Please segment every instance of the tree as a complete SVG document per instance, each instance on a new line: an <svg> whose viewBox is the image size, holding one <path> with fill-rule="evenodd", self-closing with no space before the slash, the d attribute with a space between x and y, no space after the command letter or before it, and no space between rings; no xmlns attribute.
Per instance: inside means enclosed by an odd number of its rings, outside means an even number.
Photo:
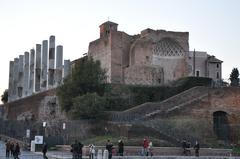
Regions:
<svg viewBox="0 0 240 159"><path fill-rule="evenodd" d="M8 89L6 89L2 95L1 97L1 101L4 103L7 103L8 101Z"/></svg>
<svg viewBox="0 0 240 159"><path fill-rule="evenodd" d="M104 92L106 85L106 77L105 72L100 66L100 62L98 61L94 61L92 58L84 57L74 63L74 67L71 74L64 80L64 84L57 88L57 93L61 107L62 110L67 112L70 111L73 106L73 102L76 97L84 95L88 93L96 93L101 96L105 93Z"/></svg>
<svg viewBox="0 0 240 159"><path fill-rule="evenodd" d="M230 75L230 78L229 78L231 82L230 85L233 86L239 86L239 77L238 79L239 75L239 72L237 68L233 68L233 69Z"/></svg>
<svg viewBox="0 0 240 159"><path fill-rule="evenodd" d="M80 96L77 97L73 99L73 107L71 111L71 116L74 118L79 118L79 117L83 119L97 119L104 116L104 112L105 98L100 96L95 93L87 93L87 94Z"/></svg>

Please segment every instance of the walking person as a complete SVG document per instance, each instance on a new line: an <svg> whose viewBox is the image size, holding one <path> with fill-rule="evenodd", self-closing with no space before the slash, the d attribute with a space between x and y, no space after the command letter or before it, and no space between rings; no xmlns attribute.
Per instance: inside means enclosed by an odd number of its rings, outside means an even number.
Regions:
<svg viewBox="0 0 240 159"><path fill-rule="evenodd" d="M44 143L42 151L43 155L43 159L48 159L48 157L46 155L48 147L46 143Z"/></svg>
<svg viewBox="0 0 240 159"><path fill-rule="evenodd" d="M111 140L108 140L106 146L106 148L108 152L108 159L112 159L112 155L113 145L110 141Z"/></svg>
<svg viewBox="0 0 240 159"><path fill-rule="evenodd" d="M143 143L143 154L144 156L148 156L148 151L149 153L148 147L149 149L149 144L148 140L144 138Z"/></svg>
<svg viewBox="0 0 240 159"><path fill-rule="evenodd" d="M90 146L89 144L89 159L94 159L95 151L95 147L92 143Z"/></svg>
<svg viewBox="0 0 240 159"><path fill-rule="evenodd" d="M75 143L71 145L72 159L79 159L79 149L78 142L79 141L75 140Z"/></svg>
<svg viewBox="0 0 240 159"><path fill-rule="evenodd" d="M6 149L6 157L9 157L10 152L10 148L11 144L8 140L6 144L5 143Z"/></svg>
<svg viewBox="0 0 240 159"><path fill-rule="evenodd" d="M199 152L200 146L197 140L194 146L195 154L196 157L199 157Z"/></svg>
<svg viewBox="0 0 240 159"><path fill-rule="evenodd" d="M153 145L151 141L150 140L148 148L149 154L152 158L153 155Z"/></svg>
<svg viewBox="0 0 240 159"><path fill-rule="evenodd" d="M82 159L82 149L84 145L80 142L78 144L78 150L79 148L78 153L78 158L81 159Z"/></svg>
<svg viewBox="0 0 240 159"><path fill-rule="evenodd" d="M186 151L187 147L187 143L185 139L182 140L182 141L183 155L185 156L187 154Z"/></svg>
<svg viewBox="0 0 240 159"><path fill-rule="evenodd" d="M118 154L119 156L123 156L124 150L124 144L122 140L119 140L118 145Z"/></svg>
<svg viewBox="0 0 240 159"><path fill-rule="evenodd" d="M14 156L14 146L15 146L13 141L11 141L10 144L10 150L11 156Z"/></svg>
<svg viewBox="0 0 240 159"><path fill-rule="evenodd" d="M13 153L14 159L19 159L20 151L20 147L18 143L16 143L16 145L14 147L14 152Z"/></svg>

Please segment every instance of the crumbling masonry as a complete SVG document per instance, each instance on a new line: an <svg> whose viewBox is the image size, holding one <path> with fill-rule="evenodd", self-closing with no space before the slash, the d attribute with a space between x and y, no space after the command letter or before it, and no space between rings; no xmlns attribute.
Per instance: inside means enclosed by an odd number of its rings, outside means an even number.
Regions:
<svg viewBox="0 0 240 159"><path fill-rule="evenodd" d="M8 94L9 92L8 101L12 101L44 91L49 89L54 88L61 84L63 82L63 78L69 74L71 64L70 60L64 60L64 66L63 63L63 46L58 45L55 54L55 36L50 36L49 44L47 40L43 40L42 44L36 44L36 48L30 50L30 57L29 52L25 52L24 55L20 55L18 58L14 58L14 61L10 61L9 82L9 87ZM50 47L48 51L48 46Z"/></svg>

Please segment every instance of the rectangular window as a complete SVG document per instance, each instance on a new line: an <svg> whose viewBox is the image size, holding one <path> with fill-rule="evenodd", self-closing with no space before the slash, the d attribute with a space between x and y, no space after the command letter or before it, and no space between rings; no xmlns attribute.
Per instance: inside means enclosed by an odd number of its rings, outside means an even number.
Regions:
<svg viewBox="0 0 240 159"><path fill-rule="evenodd" d="M219 68L219 64L217 64L217 68Z"/></svg>
<svg viewBox="0 0 240 159"><path fill-rule="evenodd" d="M198 69L196 72L196 77L199 77L200 75L200 71Z"/></svg>
<svg viewBox="0 0 240 159"><path fill-rule="evenodd" d="M217 74L216 78L219 79L219 72L217 72Z"/></svg>

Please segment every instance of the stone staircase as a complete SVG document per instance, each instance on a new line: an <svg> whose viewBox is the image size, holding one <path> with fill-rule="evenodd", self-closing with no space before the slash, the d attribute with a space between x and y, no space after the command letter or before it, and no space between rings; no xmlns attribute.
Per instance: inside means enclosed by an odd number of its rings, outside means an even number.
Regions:
<svg viewBox="0 0 240 159"><path fill-rule="evenodd" d="M208 88L203 86L197 86L169 98L161 102L151 102L145 103L135 107L122 112L112 112L112 120L114 121L123 122L130 121L128 122L139 120L145 120L149 118L152 118L158 115L165 115L187 106L196 101L200 100L208 95Z"/></svg>
<svg viewBox="0 0 240 159"><path fill-rule="evenodd" d="M209 90L207 87L199 86L197 86L183 92L179 94L169 98L161 102L149 103L145 103L136 107L130 109L125 111L119 112L112 112L112 121L115 122L125 122L130 123L134 125L142 125L146 131L147 130L151 129L158 132L161 137L161 139L168 141L177 146L181 145L181 139L180 139L176 136L167 133L162 130L156 126L158 124L154 124L155 119L153 118L160 117L165 117L173 114L178 111L192 106L197 102L202 99L208 96Z"/></svg>
<svg viewBox="0 0 240 159"><path fill-rule="evenodd" d="M172 107L165 110L161 109L159 109L150 113L143 115L145 116L141 119L145 119L152 118L158 115L165 115L165 116L173 113L174 112L184 108L185 107L192 105L193 103L198 101L208 96L208 93L206 93L196 98L194 98L190 100L185 102L178 105L176 105Z"/></svg>

